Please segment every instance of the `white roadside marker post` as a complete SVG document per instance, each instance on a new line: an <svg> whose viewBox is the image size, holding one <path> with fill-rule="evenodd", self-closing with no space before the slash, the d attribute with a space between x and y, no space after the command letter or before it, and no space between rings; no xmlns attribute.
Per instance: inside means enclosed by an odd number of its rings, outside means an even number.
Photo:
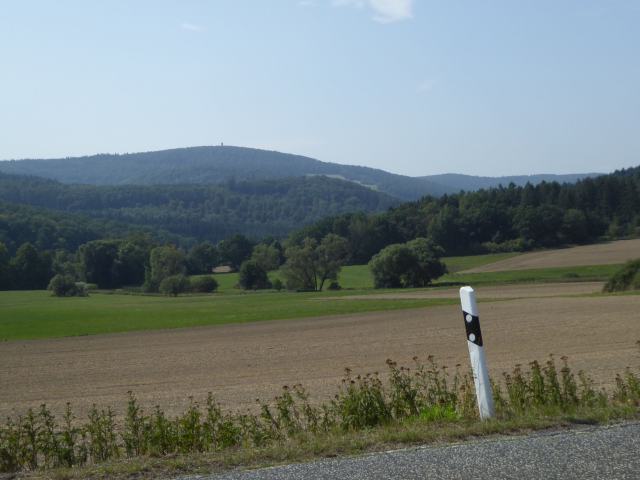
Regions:
<svg viewBox="0 0 640 480"><path fill-rule="evenodd" d="M473 374L480 417L483 420L491 418L495 415L491 386L484 351L475 292L471 286L465 286L460 289L460 297L472 370Z"/></svg>

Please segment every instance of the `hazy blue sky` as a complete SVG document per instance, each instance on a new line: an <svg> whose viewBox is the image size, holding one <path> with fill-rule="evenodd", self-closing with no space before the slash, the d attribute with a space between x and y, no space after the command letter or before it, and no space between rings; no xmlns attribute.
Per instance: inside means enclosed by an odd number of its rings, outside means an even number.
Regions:
<svg viewBox="0 0 640 480"><path fill-rule="evenodd" d="M221 143L272 149L308 155L326 161L370 166L412 175L452 172L488 175L601 171L640 164L640 0L587 1L325 0L77 0L2 0L0 16L0 158L51 157L108 152L126 152Z"/></svg>

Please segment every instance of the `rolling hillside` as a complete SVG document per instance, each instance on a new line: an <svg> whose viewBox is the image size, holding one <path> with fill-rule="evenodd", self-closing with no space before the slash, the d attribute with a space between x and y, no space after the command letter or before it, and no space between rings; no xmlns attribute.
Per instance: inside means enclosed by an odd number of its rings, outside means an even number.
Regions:
<svg viewBox="0 0 640 480"><path fill-rule="evenodd" d="M452 174L418 177L403 176L372 168L323 162L308 157L258 149L228 146L206 146L117 155L105 154L83 157L41 160L0 161L0 172L44 177L66 183L76 183L98 185L212 184L220 184L232 181L250 181L322 175L350 181L387 194L402 200L414 200L426 195L439 196L446 193L455 193L461 190L474 190L512 183L523 185L528 181L535 183L544 181L572 182L593 174L561 175L544 175L512 177L480 177Z"/></svg>
<svg viewBox="0 0 640 480"><path fill-rule="evenodd" d="M316 221L326 216L352 212L381 212L400 202L387 195L353 183L321 176L247 182L228 182L223 185L126 185L117 186L69 185L37 177L0 174L0 201L12 204L43 208L53 211L87 215L95 220L107 221L138 228L151 229L194 239L217 241L238 233L257 238L266 236L283 237L293 230ZM0 238L2 235L2 225L0 221Z"/></svg>

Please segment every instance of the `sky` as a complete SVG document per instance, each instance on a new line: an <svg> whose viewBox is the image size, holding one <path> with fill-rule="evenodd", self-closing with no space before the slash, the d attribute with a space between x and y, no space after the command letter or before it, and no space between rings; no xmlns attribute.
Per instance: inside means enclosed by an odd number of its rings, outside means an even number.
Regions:
<svg viewBox="0 0 640 480"><path fill-rule="evenodd" d="M132 152L201 145L225 144L268 149L311 156L324 161L368 166L413 176L453 172L487 176L544 173L606 172L640 164L640 0L539 0L533 1L493 0L129 0L2 0L0 15L0 159L49 158L99 153Z"/></svg>

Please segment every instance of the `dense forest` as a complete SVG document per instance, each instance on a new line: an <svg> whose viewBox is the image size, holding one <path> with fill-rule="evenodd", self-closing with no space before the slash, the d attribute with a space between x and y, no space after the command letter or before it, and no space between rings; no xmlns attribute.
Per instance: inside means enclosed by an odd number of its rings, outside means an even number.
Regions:
<svg viewBox="0 0 640 480"><path fill-rule="evenodd" d="M221 262L239 270L246 288L268 288L267 271L283 265L288 288L321 289L306 278L335 280L340 264L365 264L384 249L374 262L380 272L380 285L425 285L444 268L438 262L438 256L484 252L517 251L640 234L640 166L572 184L545 183L521 187L513 185L474 192L432 197L398 205L379 213L352 212L329 216L291 233L285 240L285 233L269 238L268 228L251 238L238 234L230 221L225 228L216 222L218 212L259 225L277 224L289 227L301 219L294 215L302 211L309 219L326 211L358 210L358 202L376 209L394 201L378 193L347 182L323 178L314 178L257 182L231 182L225 186L190 186L106 187L67 185L37 178L0 175L0 198L17 203L0 203L0 288L44 288L55 274L60 286L74 287L78 279L106 288L144 284L147 290L176 292L204 286L191 286L185 274L206 273ZM420 278L395 271L395 258L408 258L413 250L429 275ZM39 206L18 205L22 200Z"/></svg>
<svg viewBox="0 0 640 480"><path fill-rule="evenodd" d="M168 234L189 243L189 239L207 240L217 242L238 232L256 239L267 236L285 237L290 231L330 215L356 211L382 211L399 202L386 195L353 183L325 177L295 178L252 182L229 182L218 186L202 185L105 186L79 185L67 185L54 181L35 177L0 174L0 201L50 209L60 212L79 213L94 219L87 227L112 237L121 234L126 225L137 230L159 231L164 238ZM7 244L22 243L12 239L16 234L9 235L5 231L19 229L15 222L29 222L30 215L11 216L10 209L5 207L8 212L1 217L0 238L5 237ZM35 243L45 245L42 239L29 239Z"/></svg>
<svg viewBox="0 0 640 480"><path fill-rule="evenodd" d="M0 241L12 255L22 244L30 243L40 250L64 250L72 253L81 245L89 241L106 238L120 238L132 235L146 235L162 243L168 242L186 246L196 243L195 239L175 235L163 230L92 218L85 215L54 211L49 209L4 202L0 201Z"/></svg>
<svg viewBox="0 0 640 480"><path fill-rule="evenodd" d="M445 249L446 255L469 254L482 252L515 251L594 241L604 236L613 238L640 234L640 166L594 178L588 178L573 184L543 183L535 186L529 184L523 187L513 185L474 192L443 196L439 198L429 197L397 206L382 214L348 214L326 218L291 235L290 242L301 243L306 236L318 239L332 232L348 239L352 263L365 263L386 245L406 242L418 237L428 238Z"/></svg>
<svg viewBox="0 0 640 480"><path fill-rule="evenodd" d="M83 157L41 160L0 161L0 172L44 177L62 182L98 185L223 184L229 181L252 181L321 175L342 179L366 186L405 201L418 199L425 195L438 196L447 193L456 193L462 190L474 190L512 183L520 185L545 181L572 182L593 174L518 176L510 177L481 177L451 174L416 177L400 175L373 168L324 162L308 157L258 149L228 146L203 146L150 152L123 154L104 154Z"/></svg>

